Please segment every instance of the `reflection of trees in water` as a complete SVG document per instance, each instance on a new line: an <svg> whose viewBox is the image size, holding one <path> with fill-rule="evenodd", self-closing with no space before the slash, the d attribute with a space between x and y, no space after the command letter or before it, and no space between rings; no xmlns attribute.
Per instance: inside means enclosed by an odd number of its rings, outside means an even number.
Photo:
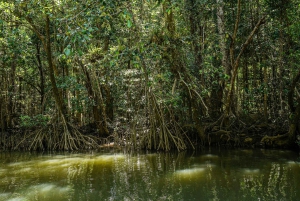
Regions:
<svg viewBox="0 0 300 201"><path fill-rule="evenodd" d="M284 152L282 157L274 152L263 152L247 151L235 152L188 154L188 152L172 153L136 154L95 155L45 156L36 158L32 156L18 157L19 161L12 161L8 164L3 163L0 173L3 177L0 181L1 190L8 186L18 193L28 194L30 192L32 196L40 196L55 194L57 201L66 198L73 200L186 200L274 200L297 200L300 196L300 177L299 173L300 165L292 160ZM58 193L62 194L60 199Z"/></svg>
<svg viewBox="0 0 300 201"><path fill-rule="evenodd" d="M293 163L292 166L289 162L280 161L276 162L268 160L262 161L250 168L244 168L243 163L248 162L248 166L253 166L252 161L239 158L241 160L239 165L235 164L234 160L228 159L220 159L220 164L223 164L215 169L210 170L206 177L207 185L204 187L205 191L210 192L207 196L213 200L280 200L298 200L299 196L299 173L300 168L299 164ZM210 177L210 175L215 175L214 177Z"/></svg>
<svg viewBox="0 0 300 201"><path fill-rule="evenodd" d="M138 154L134 157L126 157L125 163L115 163L112 169L113 179L112 177L113 182L111 194L109 200L142 200L147 199L154 200L176 200L180 197L180 193L178 196L178 189L173 189L172 178L165 177L167 174L174 171L176 163L183 154L176 155L168 153L164 154L160 153L157 154L142 155ZM173 197L177 195L176 199Z"/></svg>
<svg viewBox="0 0 300 201"><path fill-rule="evenodd" d="M251 161L244 158L230 155L231 158L223 158L211 155L185 157L188 155L184 152L179 154L161 153L145 155L143 154L137 154L134 156L125 156L124 160L116 160L110 166L102 167L97 165L85 168L90 169L81 174L83 180L93 179L91 183L85 181L87 187L81 190L74 186L77 191L83 194L90 194L91 198L101 197L107 200L141 200L145 199L154 200L185 200L197 198L199 200L276 200L280 199L287 200L293 200L298 190L294 189L298 186L299 175L294 175L300 169L298 164L294 165L284 162L279 162L259 161L259 163L250 165ZM92 188L94 192L89 192ZM90 162L88 166L92 166Z"/></svg>
<svg viewBox="0 0 300 201"><path fill-rule="evenodd" d="M293 176L289 181L288 176L291 173L288 164L272 163L267 165L268 166L265 171L258 174L246 174L240 179L241 187L240 189L245 198L252 200L256 200L259 198L262 200L296 200L295 193L300 190L294 189L297 185L299 188L299 184L293 186L292 182L300 178L293 178Z"/></svg>
<svg viewBox="0 0 300 201"><path fill-rule="evenodd" d="M93 183L92 185L93 178L92 171L93 173L94 164L94 160L81 160L79 159L80 162L75 164L70 165L68 168L67 183L69 188L71 189L69 193L72 198L71 200L89 200L89 199L93 193Z"/></svg>

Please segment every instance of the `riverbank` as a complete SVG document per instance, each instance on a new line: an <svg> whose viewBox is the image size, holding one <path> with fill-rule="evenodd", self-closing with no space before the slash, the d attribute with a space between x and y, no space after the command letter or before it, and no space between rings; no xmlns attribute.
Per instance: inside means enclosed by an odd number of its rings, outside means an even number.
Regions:
<svg viewBox="0 0 300 201"><path fill-rule="evenodd" d="M188 144L186 149L197 149L206 147L210 147L257 148L269 148L299 150L298 141L289 144L288 140L287 131L288 127L280 124L253 122L246 124L245 122L243 127L238 127L236 123L231 126L231 130L227 130L218 126L212 126L212 123L203 124L204 129L200 132L196 129L192 127L188 127L185 131L186 138L184 143ZM148 149L143 146L143 133L129 133L129 130L121 129L111 129L111 134L105 138L101 138L97 136L97 130L96 126L91 124L77 129L80 134L87 140L86 145L81 147L80 146L75 150L86 150L108 148L117 148ZM53 136L49 133L42 136L37 136L38 127L34 129L14 128L1 133L1 139L0 144L2 150L64 150L62 146L47 145L47 143L53 143ZM135 142L132 140L134 137L135 134ZM172 148L176 150L176 147Z"/></svg>

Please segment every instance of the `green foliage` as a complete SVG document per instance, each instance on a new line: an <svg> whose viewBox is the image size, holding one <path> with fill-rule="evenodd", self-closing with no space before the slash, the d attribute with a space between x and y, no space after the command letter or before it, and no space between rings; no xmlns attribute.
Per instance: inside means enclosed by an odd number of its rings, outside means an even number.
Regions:
<svg viewBox="0 0 300 201"><path fill-rule="evenodd" d="M45 115L39 114L38 115L31 117L26 115L22 115L20 118L20 123L21 127L27 128L38 127L45 127L48 123L50 119L50 117Z"/></svg>
<svg viewBox="0 0 300 201"><path fill-rule="evenodd" d="M63 77L59 76L61 77L57 77L57 87L63 89L67 89L71 91L72 92L85 90L85 87L80 83L78 83L76 77L72 76L61 76Z"/></svg>
<svg viewBox="0 0 300 201"><path fill-rule="evenodd" d="M113 111L116 117L130 120L141 116L148 119L149 95L150 91L167 118L167 110L180 116L177 120L183 125L192 119L201 119L204 112L196 114L207 106L209 110L213 110L215 100L213 96L218 92L217 98L221 98L219 111L223 111L226 103L225 99L229 89L233 71L227 66L221 66L228 64L232 66L242 47L261 15L266 14L268 17L242 55L239 64L236 81L234 85L235 106L246 113L261 110L265 100L270 117L276 117L279 109L287 113L286 97L293 76L298 72L300 53L299 32L300 34L299 3L294 0L241 1L241 11L236 38L232 41L237 14L237 0L221 1L195 0L189 1L178 0L132 1L91 0L81 1L15 1L10 0L0 3L0 82L1 100L9 100L1 108L23 114L20 119L22 127L37 127L46 125L48 121L43 115L33 116L29 114L55 112L55 100L52 94L47 57L42 39L45 35L45 14L50 18L50 38L56 84L71 122L80 117L83 124L94 120L91 106L96 106L102 112ZM224 17L223 24L225 33L224 40L225 52L221 50L223 45L220 41L220 36L217 11L223 5ZM168 28L168 24L175 27L171 34ZM223 56L226 51L228 61L224 63ZM267 95L266 102L263 95Z"/></svg>

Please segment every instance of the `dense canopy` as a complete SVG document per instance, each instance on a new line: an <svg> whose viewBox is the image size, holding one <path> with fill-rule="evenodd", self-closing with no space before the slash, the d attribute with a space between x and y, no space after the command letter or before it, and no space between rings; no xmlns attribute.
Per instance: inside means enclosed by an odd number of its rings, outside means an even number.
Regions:
<svg viewBox="0 0 300 201"><path fill-rule="evenodd" d="M207 145L213 145L291 147L295 146L300 133L300 2L296 0L217 0L213 1L201 0L87 0L83 1L59 0L0 0L0 78L1 148L6 149L52 149L67 150L96 148L101 144L125 145L137 149L151 149L162 150L195 148Z"/></svg>

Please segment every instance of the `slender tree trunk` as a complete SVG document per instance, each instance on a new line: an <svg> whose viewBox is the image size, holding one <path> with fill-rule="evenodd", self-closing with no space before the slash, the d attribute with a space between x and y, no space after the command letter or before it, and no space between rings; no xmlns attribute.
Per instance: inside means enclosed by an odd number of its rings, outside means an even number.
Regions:
<svg viewBox="0 0 300 201"><path fill-rule="evenodd" d="M300 124L299 126L300 118L300 99L297 100L297 105L294 112L293 111L292 116L290 120L289 130L288 134L289 142L291 145L296 142L296 136L299 135L300 135Z"/></svg>
<svg viewBox="0 0 300 201"><path fill-rule="evenodd" d="M107 116L110 121L113 121L114 119L114 98L112 96L111 90L109 86L105 85L106 86L102 86L103 89L105 93L106 110Z"/></svg>
<svg viewBox="0 0 300 201"><path fill-rule="evenodd" d="M4 104L3 103L3 99L0 95L0 114L1 128L1 132L3 136L3 132L6 130L5 119L4 110L2 109Z"/></svg>
<svg viewBox="0 0 300 201"><path fill-rule="evenodd" d="M247 111L249 111L249 100L247 95L249 92L249 72L248 61L246 60L243 66L243 99L242 104L241 102L243 108Z"/></svg>
<svg viewBox="0 0 300 201"><path fill-rule="evenodd" d="M15 107L13 98L15 97L16 89L16 82L15 84L16 78L16 63L17 55L15 52L11 62L11 67L8 90L9 93L8 94L7 115L7 127L13 127L12 122L14 110L14 106Z"/></svg>
<svg viewBox="0 0 300 201"><path fill-rule="evenodd" d="M82 70L86 77L86 82L85 80L86 86L86 87L89 97L93 103L92 107L92 111L94 119L94 121L98 130L100 138L101 137L107 137L108 133L109 133L107 128L106 119L105 115L102 114L105 112L102 108L104 108L99 104L104 104L101 102L99 103L99 99L95 92L93 88L92 81L91 77L88 71L81 61L79 60L78 62L82 69Z"/></svg>
<svg viewBox="0 0 300 201"><path fill-rule="evenodd" d="M267 104L268 96L267 90L268 86L267 88L268 81L267 68L265 65L264 70L264 108L263 106L264 110L264 121L267 122L268 118L268 106Z"/></svg>
<svg viewBox="0 0 300 201"><path fill-rule="evenodd" d="M226 47L226 31L225 26L223 4L224 4L223 0L217 0L218 7L217 8L217 20L218 30L219 36L220 50L222 57L222 65L225 70L225 72L229 77L230 79L231 75L231 67L229 63L228 51Z"/></svg>
<svg viewBox="0 0 300 201"><path fill-rule="evenodd" d="M166 0L163 5L163 8L165 16L166 23L165 24L166 28L169 32L171 36L174 36L175 30L175 25L173 13L172 7L172 3L171 0Z"/></svg>
<svg viewBox="0 0 300 201"><path fill-rule="evenodd" d="M45 110L45 81L44 72L41 60L41 58L40 45L38 41L36 43L36 52L37 50L36 56L38 64L38 68L40 76L40 97L41 95L40 99L41 109L41 114L43 114Z"/></svg>
<svg viewBox="0 0 300 201"><path fill-rule="evenodd" d="M16 76L17 62L18 54L14 52L11 60L10 69L10 73L8 91L8 97L7 112L8 110L7 117L7 127L13 127L13 114L15 111L15 107L14 100L16 96ZM18 26L17 22L14 26Z"/></svg>
<svg viewBox="0 0 300 201"><path fill-rule="evenodd" d="M259 27L263 24L265 20L265 16L263 16L257 23L253 30L252 31L247 38L247 39L243 45L242 46L239 53L235 59L234 58L233 54L233 50L230 50L231 59L231 63L233 72L230 82L230 86L226 101L226 109L225 111L227 116L231 112L235 113L235 111L231 110L235 107L233 107L234 91L236 78L238 71L239 64L241 57L243 54L246 48L250 43L252 41L253 37L259 29ZM237 30L235 30L233 36L234 34L233 40L235 40ZM237 24L236 27L238 26ZM233 48L232 46L231 49Z"/></svg>
<svg viewBox="0 0 300 201"><path fill-rule="evenodd" d="M112 95L110 85L109 87L108 81L106 81L106 85L102 86L103 90L104 90L106 99L106 110L107 116L110 121L113 121L114 117L114 99ZM104 45L103 50L106 54L109 50L110 38L109 36L106 36L104 41ZM108 74L107 72L106 74Z"/></svg>
<svg viewBox="0 0 300 201"><path fill-rule="evenodd" d="M217 0L217 23L219 39L219 44L221 56L221 64L224 69L224 72L230 77L231 73L226 45L226 38L225 34L226 32L225 27L224 16L224 12L223 8L224 4L223 0ZM221 81L219 75L216 74L215 77L218 81L218 84L212 88L211 97L211 108L211 112L210 116L214 118L218 118L221 114L222 109L223 105L223 97L224 91L225 81L223 78Z"/></svg>
<svg viewBox="0 0 300 201"><path fill-rule="evenodd" d="M200 11L197 10L197 8L195 0L186 0L186 5L188 9L189 17L190 29L190 33L192 40L192 47L194 52L194 56L195 58L194 63L193 72L197 77L200 76L199 78L202 82L203 86L204 85L203 74L199 73L202 69L203 58L202 57L202 43L201 45L203 38L203 27L201 24L200 15Z"/></svg>
<svg viewBox="0 0 300 201"><path fill-rule="evenodd" d="M66 108L63 103L62 98L56 83L54 66L52 56L51 44L50 29L50 22L49 17L50 16L46 15L46 26L45 28L46 32L45 41L44 45L45 43L48 65L49 75L53 92L54 98L59 112L62 117L64 122L66 122L66 115L65 117L66 113L67 115Z"/></svg>
<svg viewBox="0 0 300 201"><path fill-rule="evenodd" d="M294 78L289 89L288 96L288 102L290 109L291 113L290 118L290 122L289 131L288 135L290 143L291 143L295 142L296 136L296 135L300 135L300 127L299 129L300 123L300 98L297 99L297 106L294 105L294 98L293 98L296 86L297 86L297 84L300 80L300 69L297 74Z"/></svg>
<svg viewBox="0 0 300 201"><path fill-rule="evenodd" d="M79 107L80 107L82 103L81 102L79 99L80 93L80 91L78 90L76 90L73 95L74 95L76 101L75 106L73 104L73 108L75 108L75 120L78 124L78 126L82 126L83 125L82 120L82 111L80 111ZM79 74L79 72L78 68L74 67L73 69L73 73L77 75ZM78 76L76 77L77 83L80 83L80 80Z"/></svg>
<svg viewBox="0 0 300 201"><path fill-rule="evenodd" d="M42 35L39 30L37 26L34 24L33 19L27 16L24 16L16 10L14 14L18 17L22 18L23 16L29 24L30 24L31 28L42 42L44 50L45 50L47 57L48 67L51 84L56 105L61 116L64 124L66 125L67 121L66 120L67 109L64 105L62 98L61 93L60 93L56 83L55 75L58 74L57 70L53 62L51 44L50 23L49 15L45 14L45 36Z"/></svg>
<svg viewBox="0 0 300 201"><path fill-rule="evenodd" d="M170 42L174 40L175 28L176 30L174 19L171 0L168 0L163 3L163 10L165 17L165 26L167 30L167 34L170 41ZM169 47L168 53L170 56L170 58L168 62L170 62L171 67L170 69L174 76L178 78L179 76L178 74L184 72L182 71L182 67L179 63L179 58L178 53L174 45Z"/></svg>

